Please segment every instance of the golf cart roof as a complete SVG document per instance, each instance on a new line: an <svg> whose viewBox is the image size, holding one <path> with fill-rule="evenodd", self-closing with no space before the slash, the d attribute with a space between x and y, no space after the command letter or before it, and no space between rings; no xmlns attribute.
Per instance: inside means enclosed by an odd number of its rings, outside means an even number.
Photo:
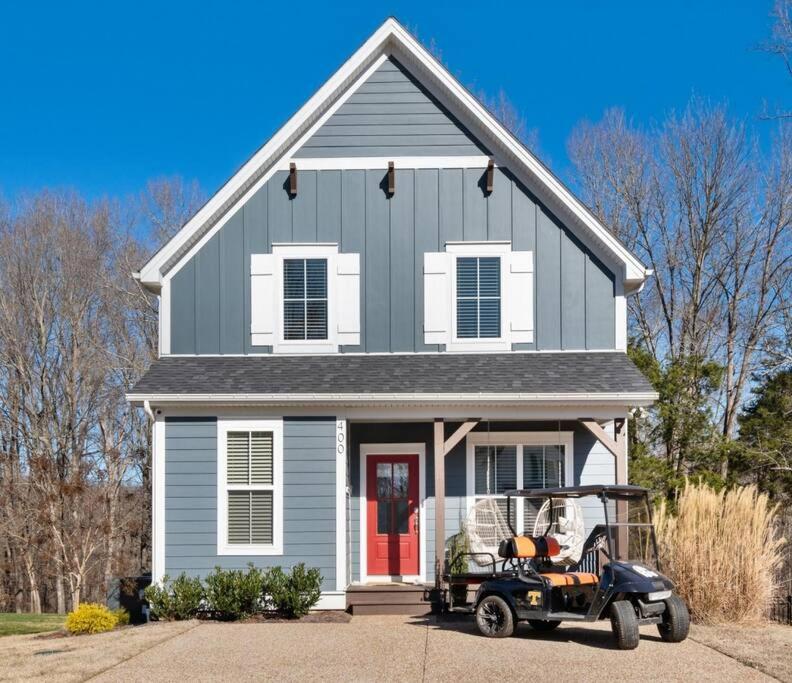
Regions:
<svg viewBox="0 0 792 683"><path fill-rule="evenodd" d="M586 486L529 489L517 489L506 491L505 495L515 497L567 497L572 498L593 495L610 495L618 497L644 497L649 490L643 487L628 485L585 485Z"/></svg>

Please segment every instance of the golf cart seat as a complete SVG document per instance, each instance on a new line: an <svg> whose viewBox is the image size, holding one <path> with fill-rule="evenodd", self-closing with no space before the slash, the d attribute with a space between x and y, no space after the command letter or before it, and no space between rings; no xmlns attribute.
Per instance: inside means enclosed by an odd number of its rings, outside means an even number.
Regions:
<svg viewBox="0 0 792 683"><path fill-rule="evenodd" d="M559 554L560 550L560 546L557 539L550 537L515 536L510 539L506 539L501 542L498 551L499 556L506 559L524 559L547 558Z"/></svg>
<svg viewBox="0 0 792 683"><path fill-rule="evenodd" d="M577 586L594 586L598 584L599 579L596 574L584 572L548 572L539 574L554 587Z"/></svg>

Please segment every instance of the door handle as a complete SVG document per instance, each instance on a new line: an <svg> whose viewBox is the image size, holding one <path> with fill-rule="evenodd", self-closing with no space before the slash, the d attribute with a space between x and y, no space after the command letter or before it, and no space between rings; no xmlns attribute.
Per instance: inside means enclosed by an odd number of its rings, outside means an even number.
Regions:
<svg viewBox="0 0 792 683"><path fill-rule="evenodd" d="M420 528L419 523L419 516L420 512L418 507L417 507L415 508L414 509L414 532L418 534Z"/></svg>

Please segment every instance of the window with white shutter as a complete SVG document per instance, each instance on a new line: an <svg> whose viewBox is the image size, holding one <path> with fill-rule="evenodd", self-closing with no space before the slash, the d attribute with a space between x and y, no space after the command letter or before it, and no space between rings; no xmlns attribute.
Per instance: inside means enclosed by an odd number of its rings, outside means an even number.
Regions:
<svg viewBox="0 0 792 683"><path fill-rule="evenodd" d="M281 427L278 421L229 421L218 422L219 455L218 480L218 553L223 554L279 554L281 550L282 463L280 455Z"/></svg>
<svg viewBox="0 0 792 683"><path fill-rule="evenodd" d="M443 344L447 351L507 351L512 349L512 344L533 342L534 328L534 282L533 253L529 251L512 251L510 241L489 241L485 242L447 242L445 252L424 253L424 343L429 344Z"/></svg>

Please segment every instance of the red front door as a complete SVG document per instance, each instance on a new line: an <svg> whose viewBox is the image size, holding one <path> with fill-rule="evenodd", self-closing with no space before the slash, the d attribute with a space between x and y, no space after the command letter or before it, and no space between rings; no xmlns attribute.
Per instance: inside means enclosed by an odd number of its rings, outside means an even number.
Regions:
<svg viewBox="0 0 792 683"><path fill-rule="evenodd" d="M394 576L415 575L419 574L419 524L418 520L419 488L418 455L368 455L367 460L367 564L369 575L387 575Z"/></svg>

